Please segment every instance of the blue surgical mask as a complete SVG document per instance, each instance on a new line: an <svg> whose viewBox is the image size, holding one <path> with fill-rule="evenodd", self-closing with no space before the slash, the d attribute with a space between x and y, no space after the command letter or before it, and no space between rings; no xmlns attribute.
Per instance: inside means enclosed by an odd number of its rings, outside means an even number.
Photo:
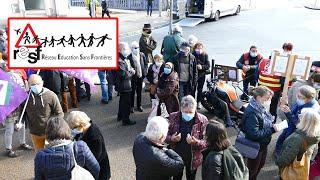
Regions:
<svg viewBox="0 0 320 180"><path fill-rule="evenodd" d="M192 114L190 114L182 112L182 118L183 120L189 122L187 121L191 121L194 117L194 115Z"/></svg>
<svg viewBox="0 0 320 180"><path fill-rule="evenodd" d="M171 73L171 68L169 68L165 67L164 69L164 73L167 74L167 75Z"/></svg>
<svg viewBox="0 0 320 180"><path fill-rule="evenodd" d="M36 94L40 94L43 88L43 86L41 85L33 85L30 87L32 92Z"/></svg>
<svg viewBox="0 0 320 180"><path fill-rule="evenodd" d="M71 134L74 138L75 139L81 139L83 136L83 132L78 130L79 129L75 128L71 130Z"/></svg>
<svg viewBox="0 0 320 180"><path fill-rule="evenodd" d="M297 98L296 103L300 106L304 105L305 103L305 101L301 99Z"/></svg>

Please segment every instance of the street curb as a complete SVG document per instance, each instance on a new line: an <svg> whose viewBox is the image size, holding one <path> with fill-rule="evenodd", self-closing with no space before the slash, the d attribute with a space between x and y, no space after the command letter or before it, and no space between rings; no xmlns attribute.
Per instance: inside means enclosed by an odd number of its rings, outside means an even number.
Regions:
<svg viewBox="0 0 320 180"><path fill-rule="evenodd" d="M142 30L137 30L135 31L134 31L123 33L119 35L120 38L124 38L136 35L141 34ZM169 25L169 23L160 23L160 24L155 26L153 29L159 29L161 28ZM180 20L174 20L173 23L174 24L182 20L183 19L178 19Z"/></svg>
<svg viewBox="0 0 320 180"><path fill-rule="evenodd" d="M313 10L320 10L320 6L319 8L313 8L308 6L304 6L305 8Z"/></svg>

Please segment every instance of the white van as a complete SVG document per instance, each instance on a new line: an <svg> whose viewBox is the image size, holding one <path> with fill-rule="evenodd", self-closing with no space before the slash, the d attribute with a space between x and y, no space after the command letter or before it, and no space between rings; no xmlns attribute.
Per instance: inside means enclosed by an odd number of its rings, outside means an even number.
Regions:
<svg viewBox="0 0 320 180"><path fill-rule="evenodd" d="M240 13L241 7L240 3L236 0L187 0L186 7L186 17L196 17L210 19L219 20L220 17L228 15L235 15Z"/></svg>

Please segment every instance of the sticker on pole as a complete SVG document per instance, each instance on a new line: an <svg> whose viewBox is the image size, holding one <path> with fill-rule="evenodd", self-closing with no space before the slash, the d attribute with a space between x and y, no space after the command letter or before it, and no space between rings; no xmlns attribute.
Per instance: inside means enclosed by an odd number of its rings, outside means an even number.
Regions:
<svg viewBox="0 0 320 180"><path fill-rule="evenodd" d="M101 18L8 18L9 34L9 59L8 64L9 68L23 68L46 69L118 69L118 18L112 18L105 19Z"/></svg>

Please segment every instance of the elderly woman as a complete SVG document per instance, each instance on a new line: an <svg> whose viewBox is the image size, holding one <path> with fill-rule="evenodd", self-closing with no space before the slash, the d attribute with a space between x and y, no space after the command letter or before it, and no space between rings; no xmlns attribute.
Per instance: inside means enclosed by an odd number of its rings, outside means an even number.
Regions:
<svg viewBox="0 0 320 180"><path fill-rule="evenodd" d="M157 91L156 93L159 99L160 104L161 103L165 103L167 111L169 114L173 112L179 111L179 98L178 100L179 85L178 74L174 71L174 67L172 63L168 62L164 65L164 67L160 69L160 73L158 83ZM160 106L158 109L158 115L162 114L161 113L160 110Z"/></svg>
<svg viewBox="0 0 320 180"><path fill-rule="evenodd" d="M102 134L100 130L97 125L93 123L87 115L86 113L79 111L73 111L68 115L67 120L69 126L72 130L72 134L74 135L76 140L81 140L87 143L88 146L98 162L100 166L99 180L105 180L110 178L111 176L109 161L108 156L105 145L105 142Z"/></svg>
<svg viewBox="0 0 320 180"><path fill-rule="evenodd" d="M139 180L168 180L172 177L183 171L183 161L177 153L170 149L165 148L164 143L168 130L168 124L167 120L160 116L156 116L151 119L148 123L145 132L137 136L133 148L133 154L135 162L136 168L136 179Z"/></svg>
<svg viewBox="0 0 320 180"><path fill-rule="evenodd" d="M247 138L252 141L258 142L260 145L260 149L258 154L255 159L248 159L247 165L249 170L249 180L256 180L259 173L263 166L264 166L267 155L268 148L269 142L270 144L272 134L276 132L276 130L273 126L272 121L273 123L273 116L269 112L269 108L271 103L271 99L273 95L273 91L268 88L264 86L259 86L252 89L250 93L253 97L249 100L249 104L244 113L243 118L242 126L241 128Z"/></svg>
<svg viewBox="0 0 320 180"><path fill-rule="evenodd" d="M40 150L36 155L34 162L35 180L50 179L71 179L71 172L75 165L74 158L77 164L82 167L89 171L95 179L98 179L99 172L100 168L97 161L88 147L86 143L82 141L78 141L73 143L71 140L71 131L68 125L63 118L55 117L50 119L47 123L45 134L46 135L46 139L49 143L46 149Z"/></svg>
<svg viewBox="0 0 320 180"><path fill-rule="evenodd" d="M190 95L182 98L181 105L181 111L177 112L171 113L169 119L169 131L166 140L166 142L170 144L170 147L178 153L182 158L186 167L186 176L188 180L195 180L197 168L201 165L202 161L202 155L201 151L206 147L206 142L204 139L204 132L208 121L207 117L197 112L196 113L197 104L196 100ZM177 176L174 177L174 180L181 180L184 172L180 172Z"/></svg>
<svg viewBox="0 0 320 180"><path fill-rule="evenodd" d="M297 130L285 140L280 153L275 161L278 166L280 171L280 176L284 167L285 167L291 164L296 160L298 161L302 160L303 155L305 155L306 161L308 164L304 166L309 167L310 165L310 160L314 149L314 145L316 145L320 140L320 116L318 112L311 108L306 108L302 110L300 122L297 125ZM291 179L308 179L308 172L306 177L291 177ZM284 179L283 177L280 178Z"/></svg>
<svg viewBox="0 0 320 180"><path fill-rule="evenodd" d="M296 125L299 121L299 115L301 114L301 110L305 108L313 108L315 111L319 112L319 105L317 101L318 100L315 100L316 95L316 91L313 87L306 85L299 87L299 91L297 95L297 99L295 103L295 105L294 103L291 110L288 105L281 105L280 108L285 114L288 120L288 123L289 127L282 132L282 133L278 138L275 151L276 151L276 155L279 154L283 143L285 139L293 133L296 129Z"/></svg>

